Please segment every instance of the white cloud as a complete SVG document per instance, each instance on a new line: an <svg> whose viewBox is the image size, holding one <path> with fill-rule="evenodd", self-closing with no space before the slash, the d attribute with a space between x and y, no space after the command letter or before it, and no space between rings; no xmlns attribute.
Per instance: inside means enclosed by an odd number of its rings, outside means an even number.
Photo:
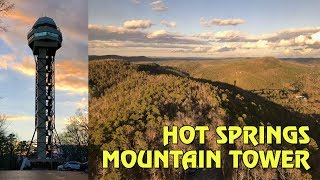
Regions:
<svg viewBox="0 0 320 180"><path fill-rule="evenodd" d="M195 37L206 39L214 39L224 41L244 41L246 37L246 34L242 32L238 31L226 30L228 31L219 31L215 33L213 32L208 32L192 35Z"/></svg>
<svg viewBox="0 0 320 180"><path fill-rule="evenodd" d="M320 30L319 32L312 34L311 37L314 41L320 42Z"/></svg>
<svg viewBox="0 0 320 180"><path fill-rule="evenodd" d="M167 37L173 35L173 33L171 33L165 30L158 30L153 32L152 32L147 35L147 38L151 39L163 37Z"/></svg>
<svg viewBox="0 0 320 180"><path fill-rule="evenodd" d="M231 46L227 44L224 44L224 45L216 47L217 48L213 48L209 51L212 52L221 52L219 53L224 52L233 51L237 49L236 47Z"/></svg>
<svg viewBox="0 0 320 180"><path fill-rule="evenodd" d="M173 28L171 27L176 27L176 22L172 21L171 22L167 21L161 21L161 24L167 27Z"/></svg>
<svg viewBox="0 0 320 180"><path fill-rule="evenodd" d="M164 11L168 10L168 7L160 0L156 1L155 1L151 3L150 2L151 8L152 10L157 11Z"/></svg>
<svg viewBox="0 0 320 180"><path fill-rule="evenodd" d="M123 27L130 29L140 29L138 28L144 29L149 28L154 24L149 20L128 20L130 21L126 21L123 23Z"/></svg>
<svg viewBox="0 0 320 180"><path fill-rule="evenodd" d="M304 44L307 39L307 37L303 35L300 35L294 39L294 42L297 44Z"/></svg>
<svg viewBox="0 0 320 180"><path fill-rule="evenodd" d="M239 39L244 37L243 33L242 33L238 31L220 31L216 33L215 34L215 38L220 39L230 40L235 39Z"/></svg>
<svg viewBox="0 0 320 180"><path fill-rule="evenodd" d="M100 48L115 47L124 47L128 45L128 43L119 41L106 41L96 40L92 40L94 41L89 41L89 48Z"/></svg>
<svg viewBox="0 0 320 180"><path fill-rule="evenodd" d="M182 44L201 44L205 43L205 41L189 37L189 36L178 34L180 33L165 31L167 30L158 30L151 32L143 31L136 29L129 29L122 27L111 26L93 25L89 25L89 40L91 41L95 40L106 41L128 42L143 43L159 43Z"/></svg>
<svg viewBox="0 0 320 180"><path fill-rule="evenodd" d="M201 18L200 20L200 24L205 27L209 27L214 25L219 26L228 26L233 25L233 26L245 23L246 21L242 19L213 19L206 20L205 18Z"/></svg>
<svg viewBox="0 0 320 180"><path fill-rule="evenodd" d="M273 42L280 41L284 39L286 40L290 39L303 35L309 36L320 31L320 27L305 27L303 28L296 28L286 29L280 30L274 33L268 34L258 35L260 36L254 36L248 37L248 39L257 40L267 40L271 42Z"/></svg>
<svg viewBox="0 0 320 180"><path fill-rule="evenodd" d="M274 47L294 47L299 46L300 48L303 47L307 47L310 49L318 49L320 46L320 32L314 33L305 33L301 32L301 35L299 35L293 36L287 39L282 39L274 42ZM298 50L300 49L294 48ZM305 51L308 52L310 51Z"/></svg>
<svg viewBox="0 0 320 180"><path fill-rule="evenodd" d="M292 45L293 44L291 40L287 40L284 39L280 40L281 41L277 44L281 47L288 47Z"/></svg>
<svg viewBox="0 0 320 180"><path fill-rule="evenodd" d="M260 49L269 48L270 46L268 41L266 40L260 40L256 42L248 42L243 45L242 44L242 48L247 49Z"/></svg>

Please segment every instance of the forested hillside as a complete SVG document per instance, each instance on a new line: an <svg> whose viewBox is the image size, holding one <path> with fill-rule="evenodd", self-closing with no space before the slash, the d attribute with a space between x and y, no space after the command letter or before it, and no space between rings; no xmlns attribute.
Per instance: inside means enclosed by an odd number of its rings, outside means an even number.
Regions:
<svg viewBox="0 0 320 180"><path fill-rule="evenodd" d="M192 177L209 177L214 178L223 177L227 179L284 179L298 179L319 178L319 169L312 169L308 171L296 169L263 169L259 166L252 169L247 169L242 162L239 169L233 169L230 157L226 155L227 151L233 149L245 150L250 149L258 150L277 149L309 149L311 156L309 162L311 167L320 160L318 145L320 141L320 133L319 116L301 113L275 103L250 91L242 89L233 85L200 77L193 77L187 73L175 68L153 64L134 64L121 60L94 60L89 62L90 112L90 120L89 124L90 130L90 172L106 179L160 179ZM179 126L188 125L206 125L212 130L221 125L236 125L241 126L250 125L259 126L263 125L282 126L293 125L297 126L306 125L310 126L311 141L308 146L284 144L276 145L259 145L255 147L251 145L245 145L239 140L233 145L217 145L216 140L216 134L212 131L208 132L205 146L177 144L164 147L162 141L162 129L163 125L175 125ZM122 168L118 169L102 169L102 150L125 150L127 149L138 150L155 149L163 150L167 149L196 150L203 149L222 150L223 155L222 169L216 169L196 170L195 172L185 171L181 169L143 169L136 167L129 169Z"/></svg>
<svg viewBox="0 0 320 180"><path fill-rule="evenodd" d="M247 90L253 91L259 95L265 97L270 100L299 112L307 114L320 114L320 63L319 59L288 59L284 60L271 57L263 57L259 58L242 58L213 60L176 60L158 61L159 65L174 67L178 68L188 73L193 77L202 78L215 81L225 82Z"/></svg>

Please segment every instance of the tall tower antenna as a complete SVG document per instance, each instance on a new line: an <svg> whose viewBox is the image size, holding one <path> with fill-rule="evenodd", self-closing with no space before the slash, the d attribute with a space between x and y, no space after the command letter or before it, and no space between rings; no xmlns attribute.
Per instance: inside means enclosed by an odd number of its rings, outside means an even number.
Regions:
<svg viewBox="0 0 320 180"><path fill-rule="evenodd" d="M35 89L36 89L35 96L35 128L34 132L28 153L28 155L36 134L36 156L38 160L52 159L54 146L54 136L56 135L55 124L55 80L54 76L55 70L55 55L57 50L61 47L62 41L62 35L59 29L52 18L46 17L42 17L37 20L28 34L28 46L32 49L36 64Z"/></svg>

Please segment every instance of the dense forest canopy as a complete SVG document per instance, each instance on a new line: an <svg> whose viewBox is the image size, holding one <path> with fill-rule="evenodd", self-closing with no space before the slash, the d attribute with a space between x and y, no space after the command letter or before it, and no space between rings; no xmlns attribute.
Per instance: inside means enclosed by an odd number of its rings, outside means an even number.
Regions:
<svg viewBox="0 0 320 180"><path fill-rule="evenodd" d="M300 169L263 169L259 166L248 170L241 161L239 169L233 169L230 157L226 155L227 151L234 149L245 150L252 149L257 150L280 149L308 149L311 155L309 162L312 168L320 159L318 147L320 134L320 127L316 120L320 117L301 113L273 102L251 91L245 90L226 83L200 78L195 78L176 68L154 64L133 64L125 60L108 60L93 60L89 62L90 107L89 112L90 120L89 124L90 134L89 139L90 155L89 160L92 175L97 175L106 179L117 178L133 179L138 177L144 179L157 179L180 178L192 176L217 178L219 177L241 179L250 179L259 178L268 179L277 178L300 179L316 178L320 170L314 169L307 171ZM307 145L293 145L285 143L278 145L260 145L255 147L251 145L245 145L239 140L233 145L220 145L216 143L216 135L213 130L208 133L206 144L201 146L196 142L190 145L182 144L163 146L162 139L162 129L163 125L176 126L192 125L190 126L204 125L212 129L222 125L234 125L241 126L250 125L259 126L263 125L282 126L294 125L299 126L306 125L310 126L311 143ZM129 169L122 168L118 169L111 168L101 169L102 150L126 150L129 149L137 151L146 149L171 150L178 149L183 151L204 149L219 150L223 151L222 169L212 169L189 171L171 168L167 169L143 169L136 167Z"/></svg>

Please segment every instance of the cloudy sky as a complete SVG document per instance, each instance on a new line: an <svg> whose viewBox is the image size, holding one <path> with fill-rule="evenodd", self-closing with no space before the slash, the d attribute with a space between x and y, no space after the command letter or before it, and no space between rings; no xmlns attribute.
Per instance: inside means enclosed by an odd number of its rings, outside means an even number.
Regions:
<svg viewBox="0 0 320 180"><path fill-rule="evenodd" d="M142 55L148 56L187 57L228 57L251 56L300 57L320 57L320 18L320 1L316 0L270 0L266 1L240 0L128 0L91 0L89 4L89 54L95 54L99 55L112 54L133 56Z"/></svg>
<svg viewBox="0 0 320 180"><path fill-rule="evenodd" d="M5 114L8 118L8 126L7 131L16 133L20 139L26 140L30 140L34 129L35 73L35 62L31 50L27 44L27 34L36 20L40 17L45 15L53 18L62 31L63 37L63 41L62 48L57 51L56 56L56 125L58 132L64 128L67 118L75 114L76 110L87 106L87 74L88 70L87 66L88 30L87 26L88 22L87 15L87 1L85 0L19 0L9 0L15 3L15 8L11 13L0 16L1 21L1 25L6 27L7 32L0 31L0 98L0 114Z"/></svg>

